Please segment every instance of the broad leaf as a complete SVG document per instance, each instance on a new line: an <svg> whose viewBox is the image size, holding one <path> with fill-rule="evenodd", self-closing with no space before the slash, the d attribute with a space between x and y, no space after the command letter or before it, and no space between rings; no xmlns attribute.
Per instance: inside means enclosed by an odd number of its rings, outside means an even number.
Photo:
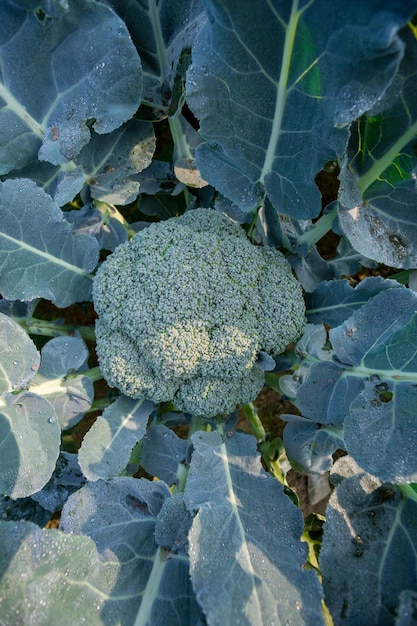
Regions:
<svg viewBox="0 0 417 626"><path fill-rule="evenodd" d="M73 373L80 370L87 368L87 364L89 353L85 343L80 337L55 337L47 342L41 350L41 364L37 375L34 382L40 383L42 379L51 379L66 376L69 372Z"/></svg>
<svg viewBox="0 0 417 626"><path fill-rule="evenodd" d="M14 499L9 498L8 496L0 497L0 518L4 521L17 521L22 520L31 521L43 528L55 512L60 511L71 493L79 489L86 481L78 465L77 455L61 451L54 471L50 479L43 488L30 496Z"/></svg>
<svg viewBox="0 0 417 626"><path fill-rule="evenodd" d="M140 464L148 473L160 479L170 486L176 482L179 467L185 460L189 443L185 440L181 439L170 429L163 425L151 425L142 439L142 446L140 456Z"/></svg>
<svg viewBox="0 0 417 626"><path fill-rule="evenodd" d="M0 312L0 394L26 388L29 382L35 375L39 368L40 360L40 355L33 342L24 330L12 319Z"/></svg>
<svg viewBox="0 0 417 626"><path fill-rule="evenodd" d="M73 225L73 233L77 235L82 234L92 236L96 238L100 249L114 251L117 246L127 241L128 237L126 228L119 220L110 216L115 212L113 208L100 202L100 211L94 206L86 205L79 210L66 211L64 215L67 221ZM102 209L106 207L106 212Z"/></svg>
<svg viewBox="0 0 417 626"><path fill-rule="evenodd" d="M415 151L417 131L417 107L415 95L417 52L417 42L414 31L407 26L400 34L408 46L398 73L384 96L366 115L353 125L351 138L345 163L340 176L341 180L339 218L343 229L356 249L379 262L395 267L414 268L417 264L417 221L413 207L417 200L415 177L417 162Z"/></svg>
<svg viewBox="0 0 417 626"><path fill-rule="evenodd" d="M40 490L49 479L54 469L59 452L60 440L60 430L53 407L46 399L23 390L27 388L39 367L39 354L32 341L19 325L7 316L0 314L0 391L2 395L0 399L0 493L16 498L26 497Z"/></svg>
<svg viewBox="0 0 417 626"><path fill-rule="evenodd" d="M0 613L2 623L17 626L43 626L56 623L65 626L86 622L93 625L116 623L106 618L107 611L105 607L117 579L119 567L117 561L102 558L97 552L96 546L90 538L83 536L68 535L56 530L44 530L30 522L6 522L0 521L0 543L2 547L0 554ZM112 619L117 616L117 606Z"/></svg>
<svg viewBox="0 0 417 626"><path fill-rule="evenodd" d="M417 621L415 617L416 616L417 602L417 592L413 590L403 590L399 595L399 602L396 613L397 613L396 626L415 626Z"/></svg>
<svg viewBox="0 0 417 626"><path fill-rule="evenodd" d="M0 405L0 492L15 498L26 497L40 490L49 480L54 469L59 454L60 442L60 429L52 406L47 400L29 392L23 392L13 397L12 403L5 405Z"/></svg>
<svg viewBox="0 0 417 626"><path fill-rule="evenodd" d="M296 400L297 405L304 416L320 424L330 424L337 427L342 425L349 410L350 403L354 400L363 388L363 376L351 377L345 368L336 362L326 362L313 363L306 379L297 390Z"/></svg>
<svg viewBox="0 0 417 626"><path fill-rule="evenodd" d="M143 69L143 99L147 105L160 111L160 115L165 116L169 112L174 113L182 106L184 75L189 62L189 52L202 16L201 0L171 0L167 2L163 0L106 0L127 24L142 61Z"/></svg>
<svg viewBox="0 0 417 626"><path fill-rule="evenodd" d="M188 559L185 552L187 526L184 522L186 515L180 502L166 508L166 503L171 497L167 486L160 481L154 482L124 477L88 484L68 499L62 513L61 526L66 532L87 534L95 541L99 553L118 563L120 568L117 581L112 590L113 602L103 616L103 623L113 623L110 618L117 619L116 624L124 616L128 623L135 623L150 626L164 626L168 624L175 626L194 626L201 615L192 590L189 575ZM157 545L156 537L164 546Z"/></svg>
<svg viewBox="0 0 417 626"><path fill-rule="evenodd" d="M209 624L322 624L320 587L315 573L302 570L307 554L306 547L299 539L302 533L302 515L285 494L281 484L262 469L254 436L235 433L224 441L219 432L199 433L193 435L194 451L184 496L188 510L196 515L189 535L191 576L195 592Z"/></svg>
<svg viewBox="0 0 417 626"><path fill-rule="evenodd" d="M417 501L403 496L397 488L382 483L372 476L361 472L358 468L356 473L348 477L337 487L330 500L326 520L320 559L320 569L322 574L326 603L330 610L335 626L386 626L395 624L394 616L401 601L398 595L406 590L415 590L417 583L417 534L415 521L417 513ZM335 467L336 472L340 463L343 459Z"/></svg>
<svg viewBox="0 0 417 626"><path fill-rule="evenodd" d="M326 429L321 429L318 423L297 415L287 414L281 414L280 419L284 420L287 424L284 430L283 437L286 455L292 466L295 470L301 473L316 474L323 474L331 469L333 465L333 455L342 443Z"/></svg>
<svg viewBox="0 0 417 626"><path fill-rule="evenodd" d="M135 200L139 192L139 183L132 178L150 164L155 147L155 141L151 124L133 119L114 131L103 136L92 131L90 141L70 163L55 165L42 161L35 160L19 170L10 172L8 178L31 178L52 197L59 206L70 203L81 190L85 184L89 185L92 197L112 204L124 205Z"/></svg>
<svg viewBox="0 0 417 626"><path fill-rule="evenodd" d="M72 453L61 451L54 471L49 482L44 487L42 490L32 495L32 499L39 504L45 509L53 513L61 510L69 496L80 488L86 481L79 467L77 455Z"/></svg>
<svg viewBox="0 0 417 626"><path fill-rule="evenodd" d="M37 187L34 182L24 179L16 179L0 183L0 293L8 299L27 300L42 297L50 300L60 307L65 307L77 301L89 300L91 295L92 278L87 274L95 269L98 259L98 245L94 238L83 235L74 236L60 209L44 191Z"/></svg>
<svg viewBox="0 0 417 626"><path fill-rule="evenodd" d="M79 452L79 462L84 475L90 480L94 481L100 478L111 478L117 476L126 466L133 448L142 438L145 432L148 419L154 407L153 403L149 401L137 400L122 396L104 410L103 414L99 417L85 436Z"/></svg>
<svg viewBox="0 0 417 626"><path fill-rule="evenodd" d="M155 539L160 546L176 554L188 554L189 543L188 536L192 523L192 517L185 504L183 493L178 493L165 500L157 519L155 530Z"/></svg>
<svg viewBox="0 0 417 626"><path fill-rule="evenodd" d="M327 453L334 451L332 438L336 438L362 468L380 479L396 483L417 482L417 464L415 456L415 442L417 435L415 419L417 367L416 347L417 343L417 293L402 286L380 290L340 325L329 331L333 351L322 358L316 342L312 343L315 352L309 355L307 342L300 341L299 353L304 358L297 373L299 380L293 386L297 406L306 418L304 435L302 422L298 423L299 435L310 441L311 451L314 456L314 442L311 436L311 421L323 426L330 438ZM294 459L302 465L305 452ZM338 294L338 283L333 283Z"/></svg>
<svg viewBox="0 0 417 626"><path fill-rule="evenodd" d="M314 291L306 294L305 298L307 311L306 314L309 322L317 324L320 323L326 323L331 327L335 327L341 324L346 319L351 316L353 312L382 290L401 287L399 283L394 280L384 279L380 276L364 278L354 289L347 280L331 281L327 281L320 283Z"/></svg>
<svg viewBox="0 0 417 626"><path fill-rule="evenodd" d="M395 74L403 54L403 45L396 32L413 15L412 3L384 2L373 0L369 2L336 0L330 13L327 0L317 0L306 3L297 0L272 2L259 0L253 12L250 0L232 4L224 0L203 0L208 19L199 35L192 54L193 61L187 78L187 100L200 123L201 134L206 141L197 150L197 163L203 177L248 214L262 203L265 191L276 211L301 219L314 218L321 209L320 196L313 179L327 161L342 156L347 138L347 128L334 128L334 121L343 126L371 107L384 92Z"/></svg>
<svg viewBox="0 0 417 626"><path fill-rule="evenodd" d="M0 516L2 521L18 521L23 520L32 522L42 528L46 525L51 518L52 515L50 511L46 510L31 497L28 497L13 499L7 496L0 496Z"/></svg>
<svg viewBox="0 0 417 626"><path fill-rule="evenodd" d="M62 430L70 428L79 422L90 407L94 398L93 381L87 376L80 374L75 376L75 372L85 369L88 356L88 351L83 340L76 337L55 337L47 342L41 352L41 363L38 372L31 382L30 387L31 391L47 399L53 407L60 426Z"/></svg>
<svg viewBox="0 0 417 626"><path fill-rule="evenodd" d="M74 162L57 165L53 165L45 161L39 161L37 158L22 168L8 172L7 179L19 179L23 178L33 180L41 188L48 193L60 207L72 201L82 188L84 184L84 174L81 167L77 166Z"/></svg>
<svg viewBox="0 0 417 626"><path fill-rule="evenodd" d="M133 119L128 122L119 129L105 136L93 134L90 142L83 150L77 160L83 167L84 175L89 184L92 198L109 204L124 205L134 201L139 193L139 183L132 177L150 165L155 149L155 139L152 125L148 122L143 122Z"/></svg>
<svg viewBox="0 0 417 626"><path fill-rule="evenodd" d="M125 25L108 6L89 0L70 0L64 3L52 0L44 11L34 3L18 8L15 2L7 0L2 9L3 34L0 43L2 63L0 77L0 172L4 173L21 168L38 156L42 160L57 164L73 160L90 138L89 123L93 120L92 126L97 133L109 133L133 116L139 105L142 86L142 74L140 60L132 43Z"/></svg>

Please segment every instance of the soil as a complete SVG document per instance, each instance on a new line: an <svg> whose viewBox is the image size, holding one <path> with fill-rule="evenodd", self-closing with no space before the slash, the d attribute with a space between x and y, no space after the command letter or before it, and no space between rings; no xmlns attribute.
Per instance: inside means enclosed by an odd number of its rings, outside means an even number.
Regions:
<svg viewBox="0 0 417 626"><path fill-rule="evenodd" d="M266 432L271 434L271 439L278 437L282 438L283 433L286 423L279 417L284 414L300 414L295 406L289 402L284 400L277 392L270 388L265 387L254 402L257 411ZM324 515L328 500L331 492L326 489L327 493L324 497L317 501L313 494L313 481L307 475L299 473L291 468L286 475L289 486L295 491L298 497L300 508L304 516L307 517L312 513L316 513ZM243 417L238 423L238 428L249 433L249 427ZM326 476L324 482L327 488L328 481Z"/></svg>

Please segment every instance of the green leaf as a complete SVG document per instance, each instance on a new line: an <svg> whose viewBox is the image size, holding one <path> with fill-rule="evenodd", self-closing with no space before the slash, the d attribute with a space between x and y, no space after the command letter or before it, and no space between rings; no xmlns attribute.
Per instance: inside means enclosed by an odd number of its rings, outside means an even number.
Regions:
<svg viewBox="0 0 417 626"><path fill-rule="evenodd" d="M7 1L2 10L3 35L0 50L2 61L0 76L0 172L4 174L14 169L20 169L37 157L57 165L74 159L90 138L89 123L100 134L111 132L133 116L139 105L142 87L142 73L140 61L125 25L108 6L89 0L70 0L64 3L53 0L45 11L30 2L31 8L18 8L14 2Z"/></svg>
<svg viewBox="0 0 417 626"><path fill-rule="evenodd" d="M31 339L19 325L4 314L0 314L0 489L0 493L16 498L26 497L40 490L50 478L59 454L60 438L60 430L53 407L47 400L29 392L20 390L27 388L39 367L39 354Z"/></svg>
<svg viewBox="0 0 417 626"><path fill-rule="evenodd" d="M0 292L6 298L13 300L30 300L40 297L48 299L60 307L65 307L77 301L89 300L91 295L92 280L88 273L94 269L98 260L98 243L93 237L82 235L74 236L60 209L44 191L37 187L33 181L23 179L0 182Z"/></svg>
<svg viewBox="0 0 417 626"><path fill-rule="evenodd" d="M12 398L14 402L6 406L0 404L0 492L15 498L19 498L28 496L40 490L49 480L54 469L59 454L60 440L60 430L52 405L46 400L29 392L23 392Z"/></svg>
<svg viewBox="0 0 417 626"><path fill-rule="evenodd" d="M190 50L203 14L200 0L143 0L108 0L111 5L122 19L126 22L141 59L143 68L143 99L146 104L159 112L164 118L168 112L172 115L181 109L183 101L184 75L187 68L187 55L182 53Z"/></svg>
<svg viewBox="0 0 417 626"><path fill-rule="evenodd" d="M400 491L390 485L383 484L374 477L362 472L357 467L354 472L350 471L331 497L327 513L320 559L320 568L323 578L326 604L330 610L335 626L357 626L361 624L368 626L394 625L401 592L416 589L417 579L417 560L416 556L417 540L416 520L417 505L414 500L402 497ZM335 463L334 473L347 473L344 467L349 456Z"/></svg>
<svg viewBox="0 0 417 626"><path fill-rule="evenodd" d="M84 475L90 480L94 481L100 478L111 478L117 476L126 466L133 448L142 438L145 432L148 419L154 407L153 403L142 399L138 400L122 396L106 409L97 419L84 438L79 453L79 462Z"/></svg>
<svg viewBox="0 0 417 626"><path fill-rule="evenodd" d="M188 559L183 549L184 521L184 509L180 514L178 507L166 506L166 502L171 499L168 487L161 481L151 481L124 477L106 481L101 480L86 485L70 497L64 507L61 519L61 527L67 532L78 534L85 533L95 541L98 550L105 558L119 564L118 578L112 589L112 595L102 614L102 624L122 623L149 626L195 626L201 617L201 612L195 599L190 580ZM170 538L174 544L172 552L167 550ZM155 534L164 545L160 546L156 541ZM70 604L67 608L67 616L71 614Z"/></svg>
<svg viewBox="0 0 417 626"><path fill-rule="evenodd" d="M225 0L203 0L208 19L194 46L187 82L187 100L200 123L200 132L205 141L197 150L197 164L204 178L248 214L263 203L266 194L277 212L299 219L314 218L321 210L320 195L313 179L326 162L343 154L348 134L346 125L372 106L383 94L396 72L403 53L403 47L396 32L410 17L412 9L407 3L352 0L348 3L336 0L330 13L327 0L314 0L307 2L281 0L274 2L258 0L254 12L251 0L230 3Z"/></svg>
<svg viewBox="0 0 417 626"><path fill-rule="evenodd" d="M145 470L149 474L158 478L170 486L177 482L179 466L185 462L189 442L178 437L174 431L160 424L158 425L151 425L147 430L142 440L142 444L140 454L140 464Z"/></svg>
<svg viewBox="0 0 417 626"><path fill-rule="evenodd" d="M150 165L155 148L155 138L152 124L134 119L128 122L119 129L105 136L93 135L91 141L82 151L77 162L82 164L85 178L88 180L91 198L110 204L124 205L135 200L139 193L139 183L135 180L134 176Z"/></svg>
<svg viewBox="0 0 417 626"><path fill-rule="evenodd" d="M307 310L306 313L308 321L315 324L325 323L332 327L336 327L352 315L352 313L363 305L372 297L384 289L401 288L400 284L394 280L390 279L385 279L380 276L371 277L367 277L357 284L355 288L346 279L321 282L314 291L305 294L305 298Z"/></svg>
<svg viewBox="0 0 417 626"><path fill-rule="evenodd" d="M415 416L417 371L417 293L401 285L384 289L380 283L378 294L369 293L370 299L338 326L329 331L329 337L333 350L320 354L319 343L309 345L301 339L295 350L304 357L301 366L297 371L296 404L306 419L297 423L298 436L304 436L313 459L317 451L311 445L311 423L323 426L329 436L330 448L326 443L325 434L320 437L321 443L331 455L334 450L332 438L339 439L341 447L347 450L363 470L383 480L397 484L417 482L417 461L415 451L417 429ZM292 457L301 456L296 460L301 464L306 451L292 445L291 449ZM322 336L322 347L326 339ZM307 326L307 339L310 334ZM338 283L334 283L338 292ZM362 297L366 290L361 290Z"/></svg>
<svg viewBox="0 0 417 626"><path fill-rule="evenodd" d="M70 203L81 190L85 184L89 185L91 197L112 204L124 205L135 200L139 192L139 184L136 179L137 173L148 167L151 162L155 147L153 128L150 123L133 119L107 135L99 135L93 131L89 142L71 163L56 165L36 160L19 170L10 172L8 177L29 178L33 180L51 196L59 206Z"/></svg>
<svg viewBox="0 0 417 626"><path fill-rule="evenodd" d="M194 450L184 495L186 505L191 513L196 513L189 536L190 572L196 596L210 624L272 624L281 625L322 624L320 584L314 572L302 570L307 557L307 546L299 540L303 530L302 514L284 493L282 485L262 469L255 438L244 434L234 433L224 441L219 432L207 433L198 432L192 438Z"/></svg>
<svg viewBox="0 0 417 626"><path fill-rule="evenodd" d="M0 312L0 394L9 391L25 388L29 382L34 376L39 367L40 359L40 355L33 342L24 330L12 319Z"/></svg>
<svg viewBox="0 0 417 626"><path fill-rule="evenodd" d="M61 451L54 471L49 482L45 485L43 489L32 495L31 499L41 505L43 509L52 513L60 511L68 498L70 494L78 490L86 481L80 469L78 462L77 454Z"/></svg>
<svg viewBox="0 0 417 626"><path fill-rule="evenodd" d="M366 115L353 125L346 158L340 175L341 183L339 195L339 217L343 230L357 250L381 263L400 268L414 268L417 264L417 219L413 208L417 202L416 181L417 106L415 95L417 52L417 40L411 28L407 27L400 33L406 45L406 51L397 75L383 97Z"/></svg>
<svg viewBox="0 0 417 626"><path fill-rule="evenodd" d="M103 609L117 579L119 567L118 561L101 558L94 543L89 537L65 534L57 530L49 530L41 529L32 522L0 522L0 543L2 547L0 554L0 614L2 623L17 626L44 626L48 624L58 624L62 626L70 626L85 622L92 626L116 622L103 616Z"/></svg>
<svg viewBox="0 0 417 626"><path fill-rule="evenodd" d="M41 364L38 372L31 382L30 391L40 395L49 401L53 407L60 426L62 430L70 428L79 422L90 407L94 398L94 392L93 381L87 376L83 375L81 370L79 375L75 377L74 373L85 368L88 355L88 351L84 341L78 337L56 337L48 341L41 350Z"/></svg>

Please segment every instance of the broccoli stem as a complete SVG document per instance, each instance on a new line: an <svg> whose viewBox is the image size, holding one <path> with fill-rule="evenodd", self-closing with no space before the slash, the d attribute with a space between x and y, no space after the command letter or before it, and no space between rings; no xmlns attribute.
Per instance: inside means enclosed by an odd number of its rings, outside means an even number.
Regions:
<svg viewBox="0 0 417 626"><path fill-rule="evenodd" d="M205 430L207 422L204 418L198 415L199 416L193 416L190 425L187 439L190 440L192 435L196 432L201 430Z"/></svg>
<svg viewBox="0 0 417 626"><path fill-rule="evenodd" d="M259 442L265 441L266 437L266 433L261 421L255 408L253 403L248 403L242 407L243 414L247 420L253 434Z"/></svg>
<svg viewBox="0 0 417 626"><path fill-rule="evenodd" d="M285 487L289 486L284 472L280 464L284 460L283 447L281 440L274 439L270 442L255 407L251 402L242 407L243 412L247 420L253 434L256 438L258 442L258 448L266 466L271 475L278 479Z"/></svg>
<svg viewBox="0 0 417 626"><path fill-rule="evenodd" d="M404 497L412 500L417 503L417 484L413 483L410 484L404 484L398 485L398 487L403 496Z"/></svg>
<svg viewBox="0 0 417 626"><path fill-rule="evenodd" d="M62 323L58 320L53 321L31 318L28 320L15 318L15 321L29 334L51 337L73 335L77 330L84 340L91 341L95 341L95 332L93 326L81 326Z"/></svg>
<svg viewBox="0 0 417 626"><path fill-rule="evenodd" d="M173 493L182 493L185 488L188 476L189 466L183 463L179 463L177 470L177 481L174 486ZM206 421L203 417L199 416L193 416L191 422L187 438L190 441L193 434L198 431L205 429L206 425Z"/></svg>
<svg viewBox="0 0 417 626"><path fill-rule="evenodd" d="M96 382L103 379L103 375L99 366L94 367L87 370L82 370L75 372L72 374L67 375L66 379L70 378L80 376L80 375L89 377L93 382Z"/></svg>
<svg viewBox="0 0 417 626"><path fill-rule="evenodd" d="M102 411L111 405L113 401L107 398L99 398L93 402L89 409L85 412L86 414L91 413L97 411Z"/></svg>
<svg viewBox="0 0 417 626"><path fill-rule="evenodd" d="M173 493L176 494L184 492L188 476L189 468L187 465L181 463L178 465L177 472L176 477L177 475L177 481L173 488Z"/></svg>
<svg viewBox="0 0 417 626"><path fill-rule="evenodd" d="M110 217L120 222L124 227L127 233L129 239L133 237L136 233L130 226L130 225L127 221L114 205L110 205L102 201L94 200L94 206L100 213L102 217L105 224L109 223Z"/></svg>
<svg viewBox="0 0 417 626"><path fill-rule="evenodd" d="M317 243L331 228L334 220L337 216L337 211L338 207L336 202L335 206L328 212L318 219L316 223L308 230L298 238L298 242L300 245L303 243L307 244L309 247Z"/></svg>

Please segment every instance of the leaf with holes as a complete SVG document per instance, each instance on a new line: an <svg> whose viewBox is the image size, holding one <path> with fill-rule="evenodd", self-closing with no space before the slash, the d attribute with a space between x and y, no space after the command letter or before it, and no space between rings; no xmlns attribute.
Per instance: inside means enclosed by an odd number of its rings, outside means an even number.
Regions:
<svg viewBox="0 0 417 626"><path fill-rule="evenodd" d="M339 217L343 230L357 250L381 263L401 268L415 268L417 263L417 221L414 209L417 200L416 185L417 160L416 155L417 121L417 107L415 95L417 52L417 40L411 27L407 26L401 33L406 49L399 71L382 99L352 126L351 137L341 175L341 185L339 195Z"/></svg>

